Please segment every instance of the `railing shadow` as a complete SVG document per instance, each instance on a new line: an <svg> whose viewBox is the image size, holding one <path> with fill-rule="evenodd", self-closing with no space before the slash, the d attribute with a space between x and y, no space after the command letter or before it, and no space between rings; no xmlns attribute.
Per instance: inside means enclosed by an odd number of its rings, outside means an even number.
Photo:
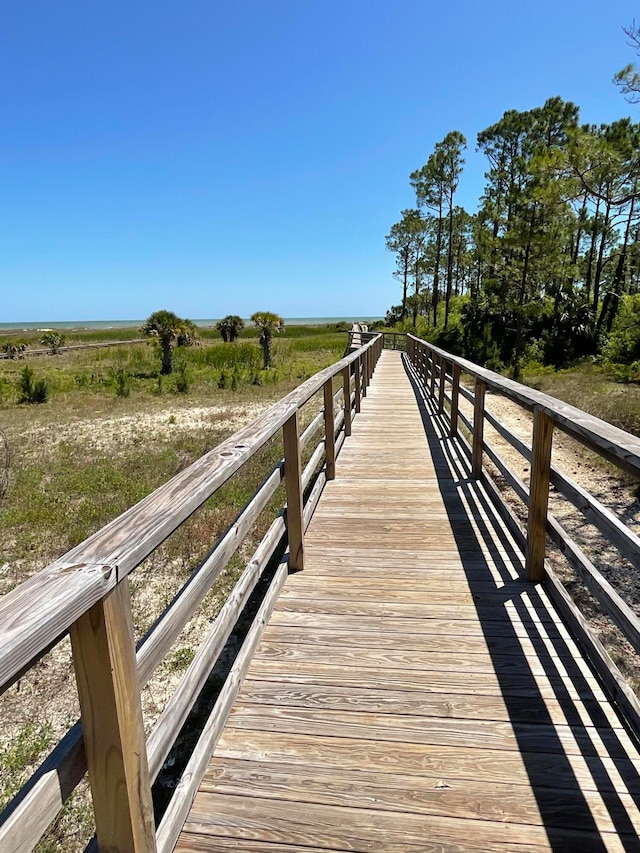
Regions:
<svg viewBox="0 0 640 853"><path fill-rule="evenodd" d="M567 632L557 626L543 589L523 579L524 557L506 530L484 489L470 477L470 468L449 437L433 403L407 358L402 359L414 392L439 480L440 490L504 702L552 851L603 851L609 849L610 831L603 837L593 805L599 799L624 851L640 851L640 844L629 808L640 806L640 774L628 752L624 737L612 726L600 700L600 690L576 657ZM571 728L572 748L569 753L552 718L547 699ZM532 646L539 663L533 668L523 646L523 640Z"/></svg>

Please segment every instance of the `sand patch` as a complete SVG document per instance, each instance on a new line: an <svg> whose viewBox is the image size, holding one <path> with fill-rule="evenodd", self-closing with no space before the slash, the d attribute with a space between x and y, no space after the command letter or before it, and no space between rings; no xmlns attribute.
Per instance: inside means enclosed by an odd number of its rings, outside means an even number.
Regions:
<svg viewBox="0 0 640 853"><path fill-rule="evenodd" d="M172 407L153 412L141 412L137 414L114 417L97 416L92 418L77 419L55 425L33 426L22 438L24 449L43 451L55 448L61 444L75 445L100 451L106 451L137 444L150 438L157 440L169 441L177 435L215 428L231 434L268 409L269 403L254 404L227 406Z"/></svg>

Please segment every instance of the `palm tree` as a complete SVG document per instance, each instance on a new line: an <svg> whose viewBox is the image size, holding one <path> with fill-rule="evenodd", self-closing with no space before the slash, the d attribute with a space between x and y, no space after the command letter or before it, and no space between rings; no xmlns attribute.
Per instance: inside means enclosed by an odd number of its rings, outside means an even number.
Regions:
<svg viewBox="0 0 640 853"><path fill-rule="evenodd" d="M268 368L272 362L272 339L273 335L284 331L284 321L280 316L274 313L261 311L263 312L255 312L250 318L256 328L260 330L259 340L263 353L263 369Z"/></svg>
<svg viewBox="0 0 640 853"><path fill-rule="evenodd" d="M166 375L172 373L173 365L173 345L189 346L196 336L196 328L194 322L178 317L175 313L165 310L161 310L153 313L146 321L141 330L146 336L156 339L161 352L162 364L160 373Z"/></svg>
<svg viewBox="0 0 640 853"><path fill-rule="evenodd" d="M238 337L240 332L245 326L244 321L237 315L228 315L216 324L216 328L220 333L224 342L233 342Z"/></svg>
<svg viewBox="0 0 640 853"><path fill-rule="evenodd" d="M48 330L40 340L41 344L48 347L51 354L54 355L59 354L60 350L65 342L65 337L59 333L51 330Z"/></svg>

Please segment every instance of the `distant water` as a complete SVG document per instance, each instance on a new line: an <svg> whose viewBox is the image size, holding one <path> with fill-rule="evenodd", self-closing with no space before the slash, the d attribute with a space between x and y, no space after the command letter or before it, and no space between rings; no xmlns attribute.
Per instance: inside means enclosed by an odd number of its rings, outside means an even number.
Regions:
<svg viewBox="0 0 640 853"><path fill-rule="evenodd" d="M0 322L0 330L16 330L27 331L49 329L80 330L90 330L126 328L138 328L143 325L144 319L138 320L102 320L98 321L88 320L51 321L33 322ZM300 325L319 325L343 322L351 323L356 322L372 322L383 319L382 316L362 316L335 317L284 318L285 326ZM213 319L199 319L193 320L197 326L206 327L214 326L220 318ZM245 319L246 324L250 323L249 319Z"/></svg>

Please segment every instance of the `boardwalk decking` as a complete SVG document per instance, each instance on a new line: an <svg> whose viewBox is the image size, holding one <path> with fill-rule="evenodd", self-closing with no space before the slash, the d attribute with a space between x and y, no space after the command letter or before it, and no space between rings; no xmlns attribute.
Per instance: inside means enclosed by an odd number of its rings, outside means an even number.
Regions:
<svg viewBox="0 0 640 853"><path fill-rule="evenodd" d="M477 483L472 480L412 385L399 353L384 352L352 432L338 459L336 479L327 485L306 537L306 569L288 579L209 766L176 849L180 851L245 851L249 853L312 851L407 851L560 850L640 850L640 758L631 740L541 589L519 579L524 560Z"/></svg>

